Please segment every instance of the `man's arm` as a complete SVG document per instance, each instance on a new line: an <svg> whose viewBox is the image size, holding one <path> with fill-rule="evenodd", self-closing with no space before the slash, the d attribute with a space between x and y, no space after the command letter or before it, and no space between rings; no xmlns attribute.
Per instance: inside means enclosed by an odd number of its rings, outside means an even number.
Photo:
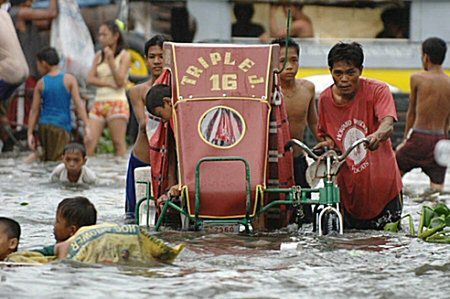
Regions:
<svg viewBox="0 0 450 299"><path fill-rule="evenodd" d="M28 144L31 150L36 150L36 144L34 136L34 131L39 117L41 104L41 94L43 87L43 83L42 79L40 79L37 84L34 90L32 104L29 116L27 134Z"/></svg>
<svg viewBox="0 0 450 299"><path fill-rule="evenodd" d="M52 19L57 17L58 13L57 0L50 0L49 7L45 9L21 8L18 13L18 17L23 20L52 20Z"/></svg>
<svg viewBox="0 0 450 299"><path fill-rule="evenodd" d="M368 146L369 150L376 150L379 146L380 142L386 141L392 134L394 129L393 126L394 122L394 118L391 116L385 116L387 117L383 118L377 130L373 133L367 136L367 138L369 142Z"/></svg>
<svg viewBox="0 0 450 299"><path fill-rule="evenodd" d="M135 114L138 125L139 124L145 120L145 109L144 102L141 96L141 89L145 87L140 84L130 89L129 94L130 100L134 114Z"/></svg>
<svg viewBox="0 0 450 299"><path fill-rule="evenodd" d="M409 131L413 126L416 118L417 93L417 89L418 79L416 74L411 75L410 84L410 88L411 88L409 104L407 112L405 124L404 139L406 139Z"/></svg>

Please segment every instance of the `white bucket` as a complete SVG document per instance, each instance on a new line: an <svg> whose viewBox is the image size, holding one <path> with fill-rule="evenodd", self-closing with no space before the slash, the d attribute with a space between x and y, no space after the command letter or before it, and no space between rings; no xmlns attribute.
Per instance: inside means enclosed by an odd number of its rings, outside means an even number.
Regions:
<svg viewBox="0 0 450 299"><path fill-rule="evenodd" d="M142 181L151 182L151 169L150 165L145 167L139 167L134 170L135 181L136 199L138 201L146 196L146 184L138 184L137 181ZM139 225L147 225L147 211L149 211L149 219L148 223L150 227L154 227L155 224L156 212L155 202L151 199L147 208L147 201L142 202L139 208ZM150 195L153 196L152 188L150 186Z"/></svg>

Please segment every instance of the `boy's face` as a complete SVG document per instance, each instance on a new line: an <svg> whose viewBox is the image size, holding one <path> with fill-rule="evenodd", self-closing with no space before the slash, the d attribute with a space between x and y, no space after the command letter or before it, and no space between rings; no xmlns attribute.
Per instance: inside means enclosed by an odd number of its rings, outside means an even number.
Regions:
<svg viewBox="0 0 450 299"><path fill-rule="evenodd" d="M55 219L54 230L54 235L57 242L61 242L66 240L72 236L77 230L77 228L73 225L69 225L66 220L59 211L57 211L56 220Z"/></svg>
<svg viewBox="0 0 450 299"><path fill-rule="evenodd" d="M163 107L155 107L154 110L154 115L161 118L164 121L168 121L171 119L172 113L172 108L170 102L170 98L166 97L165 97L163 101Z"/></svg>
<svg viewBox="0 0 450 299"><path fill-rule="evenodd" d="M0 261L2 261L11 253L16 251L18 245L18 241L17 238L9 238L5 227L4 224L0 224Z"/></svg>
<svg viewBox="0 0 450 299"><path fill-rule="evenodd" d="M340 95L346 97L353 97L356 93L359 87L359 78L362 72L362 68L359 68L350 63L343 61L336 61L330 70L332 77L337 90Z"/></svg>
<svg viewBox="0 0 450 299"><path fill-rule="evenodd" d="M86 158L84 157L80 151L75 151L71 152L66 152L63 156L63 162L68 172L68 174L73 175L77 175L81 174L82 167L86 162Z"/></svg>
<svg viewBox="0 0 450 299"><path fill-rule="evenodd" d="M293 47L288 47L287 58L287 60L285 68L281 74L280 75L280 79L283 81L290 80L294 80L299 68L299 57L295 48ZM285 53L286 49L285 47L281 47L280 51L279 68L281 69L283 66L285 59L286 61Z"/></svg>
<svg viewBox="0 0 450 299"><path fill-rule="evenodd" d="M162 73L163 67L163 50L160 46L156 45L149 47L147 55L147 65L151 72L153 77L156 78Z"/></svg>

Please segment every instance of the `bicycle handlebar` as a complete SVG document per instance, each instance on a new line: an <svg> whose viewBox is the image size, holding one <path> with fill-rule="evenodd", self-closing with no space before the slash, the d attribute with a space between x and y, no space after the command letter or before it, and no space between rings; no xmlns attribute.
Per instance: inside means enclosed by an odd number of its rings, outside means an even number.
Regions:
<svg viewBox="0 0 450 299"><path fill-rule="evenodd" d="M318 160L319 158L309 147L299 140L295 139L291 139L286 143L285 147L285 151L289 150L293 145L296 145L303 149L309 156L315 160ZM369 144L369 140L367 138L363 138L356 141L349 147L345 153L341 155L336 157L339 162L343 161L356 147L363 143ZM335 156L336 155L334 151L333 151Z"/></svg>
<svg viewBox="0 0 450 299"><path fill-rule="evenodd" d="M293 145L296 145L302 148L309 156L315 160L316 160L320 157L313 153L312 151L309 147L299 140L295 139L292 139L288 141L285 146L285 151L289 150Z"/></svg>
<svg viewBox="0 0 450 299"><path fill-rule="evenodd" d="M364 143L368 144L369 142L368 138L363 138L356 141L349 147L345 153L337 157L339 162L343 161L351 152L352 151L358 146L363 143Z"/></svg>

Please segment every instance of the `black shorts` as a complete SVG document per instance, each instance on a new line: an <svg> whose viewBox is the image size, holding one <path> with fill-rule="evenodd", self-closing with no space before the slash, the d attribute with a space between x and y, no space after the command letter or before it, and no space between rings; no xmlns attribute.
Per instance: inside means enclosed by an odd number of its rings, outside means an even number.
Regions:
<svg viewBox="0 0 450 299"><path fill-rule="evenodd" d="M385 225L385 224L398 221L401 217L403 204L403 198L401 193L388 203L380 214L376 217L372 219L368 220L362 220L355 218L348 213L344 211L344 228L353 229L366 229L383 230Z"/></svg>

